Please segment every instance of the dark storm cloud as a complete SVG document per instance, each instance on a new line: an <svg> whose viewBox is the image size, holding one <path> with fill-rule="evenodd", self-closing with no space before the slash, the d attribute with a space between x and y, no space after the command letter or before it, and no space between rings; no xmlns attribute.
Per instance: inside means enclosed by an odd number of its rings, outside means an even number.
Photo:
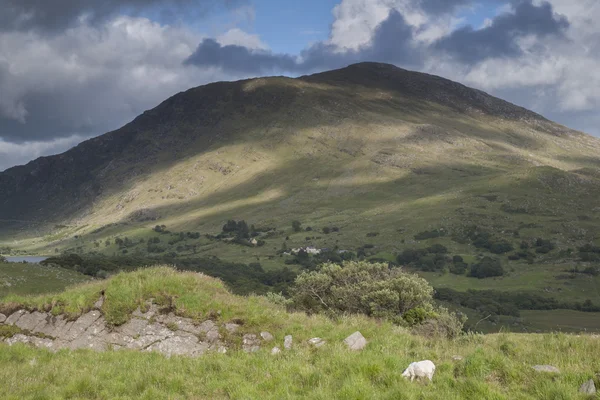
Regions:
<svg viewBox="0 0 600 400"><path fill-rule="evenodd" d="M200 16L209 12L217 6L225 6L230 7L245 2L245 0L0 0L0 31L26 30L60 31L75 24L80 17L87 15L93 23L101 22L121 11L139 12L152 7L159 7L164 15L175 15L185 7L186 15L196 15Z"/></svg>
<svg viewBox="0 0 600 400"><path fill-rule="evenodd" d="M422 56L417 49L412 48L411 44L414 34L413 28L407 24L403 16L396 11L392 11L387 19L378 26L371 42L368 46L356 51L336 52L333 46L323 43L318 43L303 51L300 58L285 54L278 54L261 50L253 50L240 46L230 45L222 46L213 39L205 39L191 56L186 60L186 64L204 67L211 66L222 68L226 71L232 72L257 74L276 70L294 73L304 73L318 70L342 67L352 63L366 60L382 62L390 62L405 63L415 65L419 64Z"/></svg>
<svg viewBox="0 0 600 400"><path fill-rule="evenodd" d="M492 24L488 27L477 30L470 26L459 29L438 41L434 46L435 49L446 52L464 63L473 64L488 58L503 57L516 57L522 54L516 40L529 35L534 35L538 37L551 36L549 35L563 36L570 23L565 18L554 13L552 6L546 2L536 7L531 0L523 0L514 3L515 12L502 14L493 19Z"/></svg>

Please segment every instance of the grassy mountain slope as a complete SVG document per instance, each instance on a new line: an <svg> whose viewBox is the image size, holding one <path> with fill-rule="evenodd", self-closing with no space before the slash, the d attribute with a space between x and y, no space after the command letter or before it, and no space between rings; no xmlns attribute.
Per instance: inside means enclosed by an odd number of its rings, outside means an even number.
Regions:
<svg viewBox="0 0 600 400"><path fill-rule="evenodd" d="M119 254L124 250L114 243L115 238L129 237L135 244L127 252L145 254L147 246L138 242L160 237L166 250L184 257L196 253L237 262L259 262L266 268L282 268L284 260L277 252L285 241L287 248L309 245L354 250L369 245L368 256L392 261L400 251L440 243L470 263L490 253L459 237L473 224L518 248L521 241L550 240L557 248L548 254L538 254L533 264L501 258L509 274L501 278L482 280L438 273L425 273L438 287L528 289L574 301L590 300L600 305L600 277L577 274L566 280L559 277L575 265L589 266L577 258L578 246L599 244L600 140L554 123L534 113L478 91L444 79L381 64L365 63L297 79L278 77L211 84L180 93L116 131L88 141L59 156L48 157L0 173L0 245L45 255L62 250ZM228 219L244 220L259 227L275 227L276 231L263 236L266 246L251 248L200 237L168 245L169 237L154 233L152 227L166 224L168 231L217 235ZM427 240L414 239L420 232L443 229L445 236ZM292 219L314 228L312 232L292 232ZM318 233L323 227L337 227L340 231L329 234Z"/></svg>
<svg viewBox="0 0 600 400"><path fill-rule="evenodd" d="M233 349L225 354L211 353L196 359L175 356L167 359L161 355L124 350L99 353L89 350L51 352L30 348L20 344L10 347L0 343L0 397L6 398L32 399L36 398L137 399L143 398L198 399L290 399L297 398L320 399L342 398L347 399L381 398L424 399L585 399L577 390L582 383L595 377L600 368L600 342L594 336L555 334L533 335L511 334L467 335L454 340L422 338L384 322L358 317L347 317L334 321L318 316L291 313L259 296L245 297L230 295L219 281L197 274L176 272L168 268L151 268L74 288L60 294L33 298L10 297L9 301L47 309L53 304L53 312L80 314L91 308L103 289L106 297L102 310L107 320L121 323L126 321L130 312L151 297L160 302L174 297L177 313L202 321L217 310L222 310L218 323L240 318L244 322L237 340L246 332L270 331L276 339L272 345L280 346L285 335L293 334L294 348L277 356L270 355L271 345L251 354ZM432 383L409 382L400 376L410 362L429 358L438 366ZM341 342L357 329L370 341L362 352L351 352ZM531 367L537 364L549 364L560 368L561 374L536 374ZM320 337L328 341L322 348L313 348L306 342L312 337ZM462 356L463 360L453 360L456 355Z"/></svg>

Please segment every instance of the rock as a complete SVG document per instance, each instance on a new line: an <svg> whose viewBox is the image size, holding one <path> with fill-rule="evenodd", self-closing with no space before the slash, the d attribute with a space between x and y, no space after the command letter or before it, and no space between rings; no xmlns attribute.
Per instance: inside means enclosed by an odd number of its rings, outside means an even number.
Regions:
<svg viewBox="0 0 600 400"><path fill-rule="evenodd" d="M35 312L23 314L15 323L16 326L24 330L32 331L39 325L45 322L46 318L50 315L42 313L35 311Z"/></svg>
<svg viewBox="0 0 600 400"><path fill-rule="evenodd" d="M60 336L60 338L67 341L71 341L75 339L81 335L93 324L101 317L101 313L96 310L95 311L91 311L85 314L80 317L73 323L68 331L64 335Z"/></svg>
<svg viewBox="0 0 600 400"><path fill-rule="evenodd" d="M230 333L234 333L239 329L240 325L233 323L229 323L225 324L225 329Z"/></svg>
<svg viewBox="0 0 600 400"><path fill-rule="evenodd" d="M175 335L174 336L153 344L146 348L144 351L155 351L163 354L168 357L175 355L186 355L196 357L204 354L208 349L208 344L198 341L198 338L192 335L184 336Z"/></svg>
<svg viewBox="0 0 600 400"><path fill-rule="evenodd" d="M351 350L358 351L364 349L367 344L367 342L363 335L359 332L357 331L345 339L344 342Z"/></svg>
<svg viewBox="0 0 600 400"><path fill-rule="evenodd" d="M591 378L590 380L586 382L580 387L579 392L584 394L591 395L595 395L596 393L596 388L593 380Z"/></svg>
<svg viewBox="0 0 600 400"><path fill-rule="evenodd" d="M313 338L308 341L309 344L315 347L320 347L322 346L327 342L322 339L317 337L318 338Z"/></svg>
<svg viewBox="0 0 600 400"><path fill-rule="evenodd" d="M271 350L271 354L273 355L276 355L280 353L281 353L281 349L277 347L275 347Z"/></svg>
<svg viewBox="0 0 600 400"><path fill-rule="evenodd" d="M7 318L4 314L0 313L0 323L4 323L5 322Z"/></svg>
<svg viewBox="0 0 600 400"><path fill-rule="evenodd" d="M452 360L457 361L462 361L463 359L463 357L458 355L454 355L453 357L452 355Z"/></svg>
<svg viewBox="0 0 600 400"><path fill-rule="evenodd" d="M264 341L270 342L270 341L274 340L274 339L273 335L268 332L261 332L260 334Z"/></svg>
<svg viewBox="0 0 600 400"><path fill-rule="evenodd" d="M200 331L204 333L208 342L213 343L219 340L221 337L218 326L215 322L211 320L207 320L198 327Z"/></svg>
<svg viewBox="0 0 600 400"><path fill-rule="evenodd" d="M286 350L290 350L292 347L293 340L292 335L286 335L284 339L284 347Z"/></svg>
<svg viewBox="0 0 600 400"><path fill-rule="evenodd" d="M104 298L103 296L99 298L93 306L93 309L97 310L101 310L104 303Z"/></svg>
<svg viewBox="0 0 600 400"><path fill-rule="evenodd" d="M560 370L557 368L553 366L549 365L536 365L532 367L532 368L538 372L551 373L560 373Z"/></svg>
<svg viewBox="0 0 600 400"><path fill-rule="evenodd" d="M19 310L15 312L8 317L5 322L6 325L13 325L24 315L28 313L24 310Z"/></svg>
<svg viewBox="0 0 600 400"><path fill-rule="evenodd" d="M251 334L245 334L243 337L243 342L242 347L245 352L255 352L259 350L260 350L260 339L257 338L257 335Z"/></svg>

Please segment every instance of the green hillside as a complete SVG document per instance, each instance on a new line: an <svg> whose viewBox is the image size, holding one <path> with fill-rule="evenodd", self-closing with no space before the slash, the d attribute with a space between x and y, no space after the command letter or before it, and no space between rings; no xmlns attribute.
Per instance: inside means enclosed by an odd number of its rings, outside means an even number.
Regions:
<svg viewBox="0 0 600 400"><path fill-rule="evenodd" d="M59 156L45 158L0 173L0 245L6 252L100 254L108 256L167 257L171 260L220 258L224 263L259 264L266 271L301 271L322 260L303 260L283 254L305 245L367 259L395 262L420 273L440 288L526 292L556 300L552 310L565 308L597 318L593 311L600 307L600 207L600 139L563 127L527 110L450 81L381 64L365 63L298 79L278 77L212 84L180 93L120 129L88 141ZM222 232L228 220L245 221L249 230L236 240L236 232ZM499 264L503 273L481 279L467 276L496 268ZM516 330L546 329L513 320L507 325ZM406 250L426 251L410 259L397 259ZM437 244L446 249L441 252L425 250ZM301 222L298 232L291 227L294 220ZM485 318L490 308L477 311Z"/></svg>
<svg viewBox="0 0 600 400"><path fill-rule="evenodd" d="M589 399L578 392L581 384L595 377L600 368L600 343L596 337L588 335L544 334L523 334L465 335L453 340L418 336L386 322L350 316L333 321L322 316L292 313L260 296L243 297L230 294L219 281L194 273L182 273L166 268L150 268L71 289L64 293L33 298L12 297L10 308L15 311L17 303L68 313L73 316L88 312L102 291L106 296L101 311L107 319L119 324L127 321L131 312L151 298L163 305L170 304L178 315L201 321L210 316L220 324L235 321L242 324L242 330L230 338L239 341L244 333L268 330L274 337L274 345L282 345L284 335L293 335L294 347L278 355L270 355L270 346L253 353L246 353L235 347L225 354L210 352L199 358L171 357L129 350L111 350L101 353L89 350L51 352L18 344L11 346L0 344L0 397L8 399L72 398L99 399L257 399L333 399L399 398L406 399ZM400 375L411 361L431 359L437 366L432 383L409 382ZM357 329L368 339L367 347L359 352L351 352L341 341ZM537 364L548 364L561 369L559 374L536 373L531 367ZM315 336L326 340L325 346L314 348L306 342ZM15 332L1 330L2 335L9 336ZM0 304L4 312L7 304Z"/></svg>
<svg viewBox="0 0 600 400"><path fill-rule="evenodd" d="M10 295L33 295L47 293L59 292L70 286L82 283L91 279L89 277L74 271L66 269L51 267L45 267L37 264L19 263L4 263L0 262L0 299Z"/></svg>

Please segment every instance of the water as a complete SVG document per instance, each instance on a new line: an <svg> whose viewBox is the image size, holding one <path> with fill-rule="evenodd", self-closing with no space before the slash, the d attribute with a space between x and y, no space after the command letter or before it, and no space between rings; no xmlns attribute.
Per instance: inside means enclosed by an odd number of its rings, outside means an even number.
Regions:
<svg viewBox="0 0 600 400"><path fill-rule="evenodd" d="M35 263L39 263L45 260L49 257L40 257L28 256L24 256L22 257L6 257L7 261L10 262L20 262Z"/></svg>

